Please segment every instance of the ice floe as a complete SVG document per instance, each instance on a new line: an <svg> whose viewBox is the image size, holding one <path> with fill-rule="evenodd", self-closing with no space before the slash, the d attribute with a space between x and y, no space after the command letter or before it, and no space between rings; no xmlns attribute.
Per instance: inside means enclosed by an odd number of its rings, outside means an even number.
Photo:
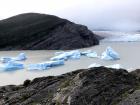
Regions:
<svg viewBox="0 0 140 105"><path fill-rule="evenodd" d="M9 61L9 62L2 64L0 64L0 71L12 71L22 69L24 69L24 65L23 64L12 61Z"/></svg>
<svg viewBox="0 0 140 105"><path fill-rule="evenodd" d="M97 67L101 67L102 65L95 63L91 64L87 67L90 68Z"/></svg>
<svg viewBox="0 0 140 105"><path fill-rule="evenodd" d="M119 54L110 47L107 47L105 51L102 53L101 58L101 59L106 60L119 60L120 58Z"/></svg>
<svg viewBox="0 0 140 105"><path fill-rule="evenodd" d="M29 64L27 67L28 70L46 70L53 67L64 65L64 60L58 60L56 61L48 61L41 63L33 64Z"/></svg>
<svg viewBox="0 0 140 105"><path fill-rule="evenodd" d="M10 61L23 61L27 59L27 58L25 53L21 53L16 57L1 57L0 61L3 63L8 63Z"/></svg>
<svg viewBox="0 0 140 105"><path fill-rule="evenodd" d="M107 47L105 51L103 52L101 56L97 56L99 55L94 51L90 50L84 51L75 50L64 52L65 51L57 52L56 52L54 57L50 58L50 60L45 62L34 64L25 65L25 68L26 66L28 70L46 70L50 68L62 65L64 65L64 62L70 59L80 59L82 55L83 56L91 58L96 58L106 60L116 60L120 59L120 57L118 53L114 51L111 47ZM16 57L1 57L1 59L0 59L2 63L1 65L0 63L0 69L3 70L13 70L22 69L24 68L24 64L18 63L18 61L22 61L27 59L26 55L24 54L26 53L21 53ZM120 68L122 67L118 64L115 64L113 65L106 66L106 67L119 69ZM102 66L102 65L95 63L94 63L90 65L89 66L88 68L94 67L98 67Z"/></svg>
<svg viewBox="0 0 140 105"><path fill-rule="evenodd" d="M49 59L54 61L58 60L62 60L75 59L80 59L81 53L80 55L80 51L76 50L72 50L74 51L64 52L59 53L61 52L58 53L57 51L57 55ZM56 54L56 53L55 52L55 54Z"/></svg>
<svg viewBox="0 0 140 105"><path fill-rule="evenodd" d="M104 67L116 69L119 69L124 68L119 64L112 64L114 65L109 65L105 66ZM91 64L88 66L88 68L99 67L103 66L103 65L95 63Z"/></svg>

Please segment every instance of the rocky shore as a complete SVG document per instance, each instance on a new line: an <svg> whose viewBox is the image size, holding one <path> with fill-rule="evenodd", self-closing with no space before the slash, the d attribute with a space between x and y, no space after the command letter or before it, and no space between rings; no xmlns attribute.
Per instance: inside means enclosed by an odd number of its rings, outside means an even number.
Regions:
<svg viewBox="0 0 140 105"><path fill-rule="evenodd" d="M102 67L95 67L97 68L83 69L79 70L68 73L58 76L54 76L35 78L34 80L30 81L31 80L26 80L23 84L18 86L12 85L0 87L0 105L139 105L140 103L140 77L140 70L136 70L132 72L127 72L126 70L122 69L114 69Z"/></svg>
<svg viewBox="0 0 140 105"><path fill-rule="evenodd" d="M26 14L22 14L5 19L0 21L0 50L70 50L74 49L87 47L97 45L99 44L99 39L101 38L90 31L86 26L73 23L68 20L64 19L51 15L42 14L36 13L24 13Z"/></svg>

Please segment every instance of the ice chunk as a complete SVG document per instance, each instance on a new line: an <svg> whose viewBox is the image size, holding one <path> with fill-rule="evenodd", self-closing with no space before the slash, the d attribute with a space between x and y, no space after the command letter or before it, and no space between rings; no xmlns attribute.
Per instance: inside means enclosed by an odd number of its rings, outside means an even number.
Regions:
<svg viewBox="0 0 140 105"><path fill-rule="evenodd" d="M51 60L55 61L56 60L62 60L75 59L80 59L81 53L80 55L80 51L76 50L72 51L66 52L64 52L56 56L51 58Z"/></svg>
<svg viewBox="0 0 140 105"><path fill-rule="evenodd" d="M86 54L87 57L94 58L98 57L97 53L95 52L90 53Z"/></svg>
<svg viewBox="0 0 140 105"><path fill-rule="evenodd" d="M55 52L55 55L59 55L65 52L63 51L59 51L61 52Z"/></svg>
<svg viewBox="0 0 140 105"><path fill-rule="evenodd" d="M16 58L15 56L15 60L18 61L22 61L27 59L26 54L24 53L20 53Z"/></svg>
<svg viewBox="0 0 140 105"><path fill-rule="evenodd" d="M28 65L28 70L46 70L52 67L61 66L59 65L64 65L64 60L58 60L56 61L49 61L41 63L36 64L32 64Z"/></svg>
<svg viewBox="0 0 140 105"><path fill-rule="evenodd" d="M101 65L96 63L92 63L94 64L91 64L87 67L90 68L97 67L101 67Z"/></svg>
<svg viewBox="0 0 140 105"><path fill-rule="evenodd" d="M103 52L101 58L101 59L108 60L116 60L120 59L119 54L112 49L111 47L107 47L106 51Z"/></svg>
<svg viewBox="0 0 140 105"><path fill-rule="evenodd" d="M85 51L81 52L81 55L86 55L90 53L92 53L92 51L90 50Z"/></svg>
<svg viewBox="0 0 140 105"><path fill-rule="evenodd" d="M86 57L94 58L98 57L97 53L96 52L91 50L86 50L88 51L81 52L81 55L88 56Z"/></svg>
<svg viewBox="0 0 140 105"><path fill-rule="evenodd" d="M115 64L111 65L105 66L104 67L110 68L119 69L123 67L119 64ZM90 65L89 64L88 68L97 67L99 67L104 66L96 63L94 63Z"/></svg>
<svg viewBox="0 0 140 105"><path fill-rule="evenodd" d="M9 63L7 62L14 60L12 58L8 57L1 57L0 61L3 63Z"/></svg>
<svg viewBox="0 0 140 105"><path fill-rule="evenodd" d="M27 59L26 55L24 54L26 53L21 53L16 57L1 57L0 61L3 63L8 63L10 61L23 61Z"/></svg>
<svg viewBox="0 0 140 105"><path fill-rule="evenodd" d="M113 65L112 65L104 66L108 68L118 69L122 68L120 64L115 64Z"/></svg>
<svg viewBox="0 0 140 105"><path fill-rule="evenodd" d="M20 63L12 62L14 61L9 61L9 62L4 64L0 64L0 71L11 71L15 70L24 69L24 65Z"/></svg>

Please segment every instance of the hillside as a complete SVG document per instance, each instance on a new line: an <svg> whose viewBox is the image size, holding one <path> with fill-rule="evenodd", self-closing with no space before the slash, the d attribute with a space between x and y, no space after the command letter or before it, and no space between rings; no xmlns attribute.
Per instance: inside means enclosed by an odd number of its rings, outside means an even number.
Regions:
<svg viewBox="0 0 140 105"><path fill-rule="evenodd" d="M73 23L65 19L60 18L52 15L41 14L37 13L24 13L26 14L22 14L8 18L0 21L0 50L68 50L80 48L87 47L99 44L99 42L98 37L94 34L85 26Z"/></svg>

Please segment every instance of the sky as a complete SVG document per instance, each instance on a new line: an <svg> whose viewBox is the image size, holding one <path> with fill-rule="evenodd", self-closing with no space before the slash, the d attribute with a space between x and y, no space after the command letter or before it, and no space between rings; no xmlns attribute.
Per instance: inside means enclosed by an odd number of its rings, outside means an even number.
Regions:
<svg viewBox="0 0 140 105"><path fill-rule="evenodd" d="M140 29L140 0L0 0L0 19L4 19L18 14L32 12L43 13L47 14L56 15L63 18L69 19L69 20L79 24L87 25L91 30L101 29L105 29L122 30L131 31L135 30Z"/></svg>

